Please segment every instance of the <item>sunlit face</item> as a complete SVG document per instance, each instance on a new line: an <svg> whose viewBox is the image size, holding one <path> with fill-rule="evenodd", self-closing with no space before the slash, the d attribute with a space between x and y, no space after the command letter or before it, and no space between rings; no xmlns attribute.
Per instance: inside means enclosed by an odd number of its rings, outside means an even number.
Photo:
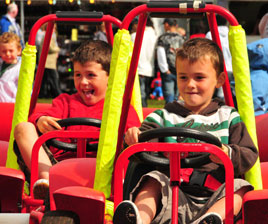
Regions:
<svg viewBox="0 0 268 224"><path fill-rule="evenodd" d="M18 12L18 7L17 6L15 7L14 8L11 12L12 13L10 13L13 18L15 18L17 16Z"/></svg>
<svg viewBox="0 0 268 224"><path fill-rule="evenodd" d="M190 64L187 59L181 60L183 59L177 59L176 63L177 73L177 79L179 92L185 103L185 107L192 111L194 113L198 113L206 107L208 106L211 101L212 97L214 93L215 89L220 87L224 84L225 78L225 73L221 73L218 77L211 61L210 56L206 55L195 62Z"/></svg>
<svg viewBox="0 0 268 224"><path fill-rule="evenodd" d="M101 100L104 99L108 83L108 76L107 71L103 70L102 65L96 62L92 61L89 61L84 64L82 66L82 64L78 62L74 62L74 84L77 91L86 105L93 105L97 103Z"/></svg>
<svg viewBox="0 0 268 224"><path fill-rule="evenodd" d="M3 61L7 63L8 64L16 64L17 62L17 55L18 57L21 53L21 48L19 48L15 42L15 41L13 42L5 43L1 43L0 46L0 56L2 57Z"/></svg>

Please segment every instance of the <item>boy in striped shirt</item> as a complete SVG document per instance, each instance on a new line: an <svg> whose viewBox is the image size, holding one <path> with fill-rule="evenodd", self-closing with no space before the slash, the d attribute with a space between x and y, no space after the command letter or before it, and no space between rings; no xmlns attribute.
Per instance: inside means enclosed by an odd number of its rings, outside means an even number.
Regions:
<svg viewBox="0 0 268 224"><path fill-rule="evenodd" d="M258 156L257 150L248 133L246 128L237 111L233 108L225 105L218 99L213 99L213 95L216 88L220 88L225 83L224 62L222 52L218 46L210 40L203 38L195 38L186 42L177 52L176 59L177 81L181 100L167 104L164 108L156 111L147 116L140 128L133 127L128 130L125 137L125 141L129 146L138 142L138 135L143 131L154 128L167 127L186 127L205 131L219 138L222 143L221 149L227 154L233 163L234 171L234 213L236 217L239 213L242 206L242 199L245 193L254 188L248 182L240 177L253 166ZM224 222L225 218L225 171L221 161L216 156L210 155L210 162L198 168L193 169L189 176L188 181L184 181L180 186L179 195L179 223L184 223L203 224L212 223L219 224ZM155 223L171 223L172 196L169 178L167 175L158 171L153 171L143 176L130 195L131 201L124 201L119 204L115 212L114 219L114 224L127 223L136 223L140 224ZM204 178L197 183L205 183L208 176L213 179L213 185L209 186L202 184L197 185L192 182L192 178ZM195 139L187 138L183 142L198 142ZM176 138L168 137L167 142L176 142Z"/></svg>

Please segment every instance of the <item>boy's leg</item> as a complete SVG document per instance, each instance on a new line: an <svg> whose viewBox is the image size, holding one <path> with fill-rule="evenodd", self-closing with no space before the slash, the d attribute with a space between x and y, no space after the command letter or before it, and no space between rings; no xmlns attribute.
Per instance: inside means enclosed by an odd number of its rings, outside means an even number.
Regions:
<svg viewBox="0 0 268 224"><path fill-rule="evenodd" d="M225 189L225 184L222 184L213 194L209 199L206 204L202 205L199 210L197 214L193 216L192 223L198 223L197 220L200 220L200 216L201 217L208 214L209 213L213 214L217 213L221 218L223 220L225 220L225 198L226 194ZM252 185L244 179L236 178L234 180L234 214L236 217L239 213L242 206L242 200L245 193L253 189Z"/></svg>
<svg viewBox="0 0 268 224"><path fill-rule="evenodd" d="M16 141L23 159L26 165L29 169L30 171L31 167L31 161L32 149L35 142L38 138L39 137L35 127L32 123L28 122L23 122L18 124L15 128L14 133L14 137ZM47 179L48 181L49 175L49 169L52 165L46 153L43 148L42 146L39 151L39 178L42 179Z"/></svg>
<svg viewBox="0 0 268 224"><path fill-rule="evenodd" d="M235 192L234 193L234 213L235 217L240 211L242 207L243 197L248 190L249 190L248 187L242 187L242 188ZM213 206L208 209L207 213L216 213L220 215L223 221L224 219L225 221L225 197L217 201Z"/></svg>
<svg viewBox="0 0 268 224"><path fill-rule="evenodd" d="M142 221L143 219L143 224L150 223L152 223L151 222L155 216L160 202L161 194L161 185L156 180L152 178L148 178L147 182L145 183L137 195L134 202L136 205L139 211Z"/></svg>
<svg viewBox="0 0 268 224"><path fill-rule="evenodd" d="M124 201L119 204L115 212L113 220L114 224L150 224L154 217L155 217L160 200L161 196L161 185L154 179L149 177L144 181L143 185L138 192L134 201L134 203L130 201Z"/></svg>

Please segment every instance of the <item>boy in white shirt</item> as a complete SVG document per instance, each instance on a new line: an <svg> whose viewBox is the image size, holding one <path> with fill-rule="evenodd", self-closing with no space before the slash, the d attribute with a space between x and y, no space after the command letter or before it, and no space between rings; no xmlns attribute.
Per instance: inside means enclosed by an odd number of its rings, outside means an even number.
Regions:
<svg viewBox="0 0 268 224"><path fill-rule="evenodd" d="M20 43L20 39L16 34L9 32L4 32L0 37L0 58L1 56L0 63L0 102L15 102L15 101L17 90L19 73L21 64L21 56L20 58L22 48Z"/></svg>

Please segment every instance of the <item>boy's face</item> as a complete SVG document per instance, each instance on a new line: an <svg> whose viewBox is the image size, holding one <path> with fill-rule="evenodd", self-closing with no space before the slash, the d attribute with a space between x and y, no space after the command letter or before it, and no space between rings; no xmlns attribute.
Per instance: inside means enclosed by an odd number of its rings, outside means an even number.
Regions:
<svg viewBox="0 0 268 224"><path fill-rule="evenodd" d="M88 61L83 66L82 64L78 62L74 62L74 83L75 87L82 99L86 105L93 105L97 103L105 97L107 87L108 83L108 76L107 71L103 70L102 65L96 62L92 61Z"/></svg>
<svg viewBox="0 0 268 224"><path fill-rule="evenodd" d="M0 46L0 55L4 62L6 62L8 64L16 64L17 62L17 56L19 56L21 52L21 50L13 40L12 42L6 43L1 43Z"/></svg>
<svg viewBox="0 0 268 224"><path fill-rule="evenodd" d="M182 97L185 103L185 107L192 111L194 113L198 113L206 107L207 107L211 100L214 93L215 89L220 87L224 84L225 78L225 73L221 73L218 77L211 61L210 56L206 55L195 62L190 64L187 59L181 60L183 59L178 58L176 62L178 87L180 96Z"/></svg>

